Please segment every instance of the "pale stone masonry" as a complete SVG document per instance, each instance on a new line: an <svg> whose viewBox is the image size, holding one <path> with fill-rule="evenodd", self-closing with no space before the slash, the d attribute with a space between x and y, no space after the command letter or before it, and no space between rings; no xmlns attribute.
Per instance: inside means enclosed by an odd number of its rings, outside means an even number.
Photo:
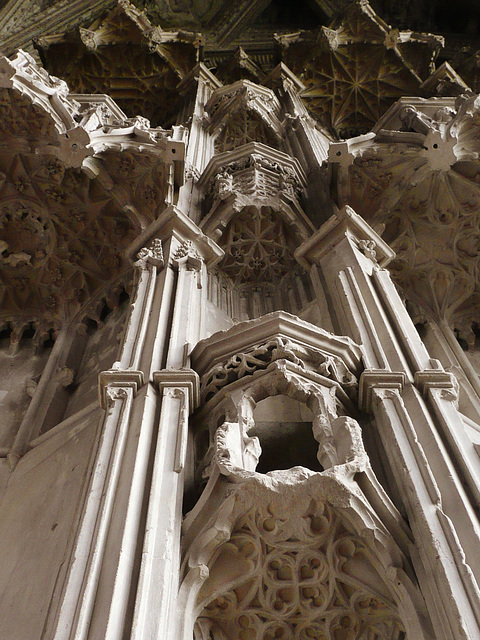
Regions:
<svg viewBox="0 0 480 640"><path fill-rule="evenodd" d="M52 2L9 0L0 4L0 243L0 640L478 640L480 636L480 96L480 76L474 58L477 10L473 6L469 25L446 37L426 32L443 24L435 2L425 32L417 30L423 5L315 0L295 7L283 0Z"/></svg>

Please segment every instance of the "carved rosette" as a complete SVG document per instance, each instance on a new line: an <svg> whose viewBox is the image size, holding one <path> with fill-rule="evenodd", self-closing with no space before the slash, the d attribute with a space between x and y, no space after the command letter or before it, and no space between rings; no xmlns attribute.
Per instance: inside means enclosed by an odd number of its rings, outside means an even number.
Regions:
<svg viewBox="0 0 480 640"><path fill-rule="evenodd" d="M225 257L219 265L220 269L237 283L275 282L294 269L293 249L295 246L290 237L286 226L276 214L267 208L248 207L240 214L234 218L227 228L219 244L225 250Z"/></svg>

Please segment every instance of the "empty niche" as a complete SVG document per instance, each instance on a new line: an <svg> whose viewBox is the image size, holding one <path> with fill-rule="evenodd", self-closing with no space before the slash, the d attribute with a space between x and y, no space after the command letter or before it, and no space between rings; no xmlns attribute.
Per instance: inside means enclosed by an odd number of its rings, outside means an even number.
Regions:
<svg viewBox="0 0 480 640"><path fill-rule="evenodd" d="M296 466L302 466L314 471L322 471L323 469L317 458L318 442L314 439L312 429L313 414L306 405L292 398L282 395L277 395L258 402L253 412L254 426L247 435L258 437L262 451L256 471L261 473L265 473L275 470L289 469Z"/></svg>

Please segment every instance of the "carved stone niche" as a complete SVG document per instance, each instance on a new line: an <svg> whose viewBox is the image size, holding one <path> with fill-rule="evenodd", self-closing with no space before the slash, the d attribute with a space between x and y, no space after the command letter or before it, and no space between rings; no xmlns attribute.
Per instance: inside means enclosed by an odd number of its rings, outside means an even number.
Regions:
<svg viewBox="0 0 480 640"><path fill-rule="evenodd" d="M258 141L277 148L282 145L284 134L281 118L281 104L272 89L258 85L247 80L240 80L228 86L216 89L205 106L207 131L215 137L215 148L217 152L224 152L232 150L241 145L253 141Z"/></svg>
<svg viewBox="0 0 480 640"><path fill-rule="evenodd" d="M197 415L196 443L206 436L203 470L208 479L204 492L184 521L182 579L178 604L179 625L175 638L200 640L321 640L380 640L429 639L433 637L407 555L411 543L408 528L375 481L362 441L360 424L353 418L356 377L361 371L361 348L348 338L335 336L282 311L216 334L198 344L192 354L192 364L200 374L203 405ZM254 471L261 451L258 438L251 436L255 426L255 406L279 396L308 407L322 471L310 470L303 465L261 473ZM273 434L284 426L281 419L271 426Z"/></svg>
<svg viewBox="0 0 480 640"><path fill-rule="evenodd" d="M338 463L338 451L347 451L352 435L342 416L356 414L355 401L361 354L360 347L347 338L334 336L323 330L282 311L269 314L257 320L241 323L226 331L220 332L199 343L192 353L192 364L201 376L201 399L204 405L197 417L199 428L195 437L197 445L197 468L206 478L218 468L229 475L234 467L239 472L254 472L262 455L259 470L266 471L300 464L320 469ZM294 450L300 439L303 443L296 460ZM317 456L311 454L313 449L318 451ZM347 440L340 445L338 438Z"/></svg>
<svg viewBox="0 0 480 640"><path fill-rule="evenodd" d="M377 640L432 639L431 630L407 559L381 521L353 482L349 483L335 472L315 474L299 467L285 472L276 472L263 477L253 476L241 480L205 497L205 501L188 515L184 523L184 543L183 580L179 595L179 628L176 638L186 639L209 640Z"/></svg>
<svg viewBox="0 0 480 640"><path fill-rule="evenodd" d="M300 196L306 184L305 176L297 160L283 153L259 143L250 143L231 152L216 155L208 164L199 182L206 196L204 205L207 213L200 224L206 234L215 237L225 252L225 258L218 267L236 287L235 296L239 293L238 287L245 284L278 283L297 267L293 257L296 246L312 234L313 227L300 206ZM239 309L233 314L238 318L254 317L262 314L254 312L254 290L241 292L239 307L249 307ZM283 304L289 308L288 302Z"/></svg>

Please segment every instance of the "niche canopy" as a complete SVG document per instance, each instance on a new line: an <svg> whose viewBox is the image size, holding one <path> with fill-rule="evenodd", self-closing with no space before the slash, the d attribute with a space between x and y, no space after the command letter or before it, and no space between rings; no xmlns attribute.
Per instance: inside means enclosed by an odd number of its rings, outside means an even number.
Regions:
<svg viewBox="0 0 480 640"><path fill-rule="evenodd" d="M264 316L257 320L240 323L228 330L219 332L207 339L199 342L192 353L192 364L201 377L201 397L204 402L214 397L220 389L233 383L237 386L245 383L244 378L252 376L257 377L267 372L277 369L280 364L297 372L307 379L314 380L324 385L350 388L356 384L356 377L361 371L361 348L348 337L339 337L287 313L279 311Z"/></svg>

